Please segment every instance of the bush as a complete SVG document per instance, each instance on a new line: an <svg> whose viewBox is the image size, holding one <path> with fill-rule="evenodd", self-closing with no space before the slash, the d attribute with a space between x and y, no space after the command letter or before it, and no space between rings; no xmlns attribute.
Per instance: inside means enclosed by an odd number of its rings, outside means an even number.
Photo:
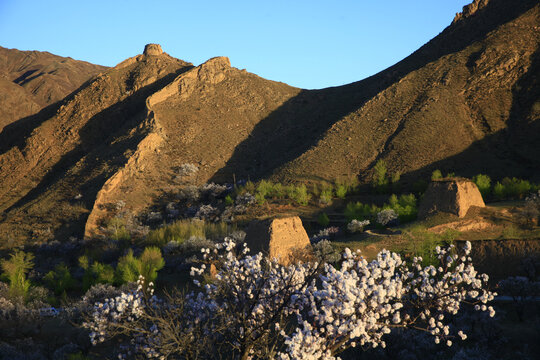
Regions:
<svg viewBox="0 0 540 360"><path fill-rule="evenodd" d="M407 331L420 330L434 337L435 342L451 346L453 340L467 337L453 319L465 303L477 304L474 309L495 315L493 308L485 305L497 295L485 289L488 278L485 274L478 274L470 260L471 243L467 242L465 248L459 252L453 247L436 249L437 259L436 266L422 266L418 257L406 262L400 255L385 250L380 252L375 260L368 263L363 257L346 249L338 265L307 262L285 266L270 261L261 254L246 255L247 250L227 240L217 253L206 251L203 264L191 272L195 285L199 286L208 273L208 264L215 264L217 271L214 282L186 295L181 293L165 298L150 297L153 289L125 293L102 304L96 304L92 315L83 325L90 330L91 343L95 345L116 337L124 344L115 343L116 347L130 351L133 358L143 355L214 359L221 358L241 359L256 358L335 360L338 354L351 347L385 347L386 336L396 327Z"/></svg>
<svg viewBox="0 0 540 360"><path fill-rule="evenodd" d="M335 188L335 193L336 197L341 198L339 199L344 199L349 191L349 187L345 184L340 182L337 182Z"/></svg>
<svg viewBox="0 0 540 360"><path fill-rule="evenodd" d="M155 247L149 247L145 249L140 257L140 265L139 270L140 274L146 281L150 282L154 282L157 277L157 272L163 268L165 264L165 262L162 256L159 248Z"/></svg>
<svg viewBox="0 0 540 360"><path fill-rule="evenodd" d="M126 228L126 223L125 219L118 217L114 217L110 219L107 225L107 230L110 235L112 239L120 241L128 241L132 238L129 232Z"/></svg>
<svg viewBox="0 0 540 360"><path fill-rule="evenodd" d="M325 212L322 212L318 217L318 224L324 227L326 227L329 225L330 221L329 217L328 216Z"/></svg>
<svg viewBox="0 0 540 360"><path fill-rule="evenodd" d="M193 236L202 238L215 239L225 236L236 229L235 225L230 225L224 222L212 223L206 222L203 220L187 220L179 220L169 225L150 231L144 241L147 244L161 247L172 241L176 242L180 244L187 239Z"/></svg>
<svg viewBox="0 0 540 360"><path fill-rule="evenodd" d="M328 205L332 203L332 197L333 193L331 188L329 189L323 189L320 194L319 203L324 205Z"/></svg>
<svg viewBox="0 0 540 360"><path fill-rule="evenodd" d="M372 183L373 186L377 191L382 192L386 191L387 185L388 185L387 172L386 162L383 160L378 160L373 168L374 172Z"/></svg>
<svg viewBox="0 0 540 360"><path fill-rule="evenodd" d="M347 204L345 209L344 214L348 222L352 221L354 219L359 220L363 220L370 217L377 212L377 207L373 205L363 204L360 202L351 202Z"/></svg>
<svg viewBox="0 0 540 360"><path fill-rule="evenodd" d="M133 250L129 249L127 254L119 259L116 270L116 283L121 284L131 282L136 282L140 274L140 260L136 258L133 254Z"/></svg>
<svg viewBox="0 0 540 360"><path fill-rule="evenodd" d="M292 186L288 192L288 194L291 200L295 201L297 204L305 206L310 202L311 196L307 191L306 184L302 184L298 186Z"/></svg>
<svg viewBox="0 0 540 360"><path fill-rule="evenodd" d="M499 182L497 182L493 188L493 194L496 199L500 200L504 198L505 194L505 190L503 185Z"/></svg>
<svg viewBox="0 0 540 360"><path fill-rule="evenodd" d="M479 174L473 177L473 182L476 184L484 199L490 194L491 190L491 180L489 176L487 175Z"/></svg>
<svg viewBox="0 0 540 360"><path fill-rule="evenodd" d="M457 230L447 229L443 234L436 234L427 230L422 226L416 226L404 232L404 237L408 240L409 244L407 251L411 256L415 256L420 258L420 260L424 266L435 265L437 261L437 247L444 246L448 246L452 244L454 240L461 234Z"/></svg>
<svg viewBox="0 0 540 360"><path fill-rule="evenodd" d="M96 261L91 261L86 255L82 255L84 256L79 257L79 265L85 272L83 276L82 283L83 290L85 291L94 285L99 284L113 284L115 280L115 273L114 268L110 265L101 263Z"/></svg>
<svg viewBox="0 0 540 360"><path fill-rule="evenodd" d="M27 277L28 272L33 268L34 264L33 259L34 259L34 255L30 253L26 253L22 251L16 250L11 256L9 260L2 260L0 263L3 271L9 282L9 289L10 295L17 298L22 298L24 302L27 300L29 291L31 284Z"/></svg>
<svg viewBox="0 0 540 360"><path fill-rule="evenodd" d="M412 221L416 219L418 211L417 206L417 201L416 197L412 194L403 194L398 198L394 195L390 197L389 202L389 207L396 212L401 223ZM384 206L385 209L388 206Z"/></svg>
<svg viewBox="0 0 540 360"><path fill-rule="evenodd" d="M54 269L50 271L45 275L43 279L49 289L53 291L55 295L62 295L65 297L68 291L76 289L77 285L77 281L72 277L68 267L63 263L59 263L61 264L56 265Z"/></svg>
<svg viewBox="0 0 540 360"><path fill-rule="evenodd" d="M517 198L521 199L525 197L531 190L532 186L529 181L515 178L505 178L502 180L502 184L504 187L504 193L505 197L510 198Z"/></svg>
<svg viewBox="0 0 540 360"><path fill-rule="evenodd" d="M440 170L437 169L432 172L431 179L432 181L442 179L443 177L443 176Z"/></svg>

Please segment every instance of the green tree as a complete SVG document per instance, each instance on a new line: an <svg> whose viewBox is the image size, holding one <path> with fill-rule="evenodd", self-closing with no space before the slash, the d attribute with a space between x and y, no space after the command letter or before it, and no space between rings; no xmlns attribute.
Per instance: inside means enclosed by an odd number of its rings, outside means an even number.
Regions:
<svg viewBox="0 0 540 360"><path fill-rule="evenodd" d="M328 216L325 212L323 212L319 214L318 218L318 222L321 226L326 227L329 225L330 220Z"/></svg>
<svg viewBox="0 0 540 360"><path fill-rule="evenodd" d="M7 279L8 277L10 296L19 297L26 301L31 284L27 277L28 272L33 268L34 264L33 259L34 259L34 255L30 253L26 253L22 251L16 250L11 256L9 260L1 260L1 266Z"/></svg>
<svg viewBox="0 0 540 360"><path fill-rule="evenodd" d="M438 180L443 178L442 173L439 169L437 169L433 171L431 176L431 180Z"/></svg>
<svg viewBox="0 0 540 360"><path fill-rule="evenodd" d="M156 247L147 247L144 251L140 257L140 262L139 273L144 277L146 282L154 282L157 277L157 272L164 267L165 263L161 253L160 249Z"/></svg>
<svg viewBox="0 0 540 360"><path fill-rule="evenodd" d="M375 189L382 192L386 190L386 187L388 183L387 174L387 169L386 162L382 159L377 161L373 169L374 171L373 179L372 180L372 184Z"/></svg>
<svg viewBox="0 0 540 360"><path fill-rule="evenodd" d="M479 174L473 177L473 182L476 184L484 199L488 196L491 190L491 180L489 176L487 175Z"/></svg>

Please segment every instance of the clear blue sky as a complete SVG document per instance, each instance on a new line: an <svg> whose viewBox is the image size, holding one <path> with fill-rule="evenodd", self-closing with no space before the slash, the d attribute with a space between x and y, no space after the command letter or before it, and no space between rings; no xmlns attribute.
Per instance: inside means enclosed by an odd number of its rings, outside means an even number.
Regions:
<svg viewBox="0 0 540 360"><path fill-rule="evenodd" d="M0 0L0 46L25 50L39 50L107 66L113 66L127 58L141 53L146 43L160 43L164 51L173 56L197 65L214 56L228 56L233 66L250 71L268 79L284 82L301 88L320 88L348 83L362 79L378 72L402 59L442 31L469 0L337 0L333 1L303 0L198 1L78 0L63 1L55 0Z"/></svg>

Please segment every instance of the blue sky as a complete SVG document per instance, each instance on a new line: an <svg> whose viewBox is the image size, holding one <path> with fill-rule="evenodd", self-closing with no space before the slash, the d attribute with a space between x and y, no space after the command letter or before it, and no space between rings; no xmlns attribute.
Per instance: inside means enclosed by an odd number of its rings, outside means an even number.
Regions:
<svg viewBox="0 0 540 360"><path fill-rule="evenodd" d="M214 56L228 56L233 66L250 71L268 79L284 82L302 88L320 88L340 85L363 79L382 70L404 58L443 30L470 0L337 0L333 1L303 0L200 1L76 0L67 1L47 0L32 1L20 0L0 0L0 46L25 50L39 50L107 66L113 66L127 58L141 53L146 43L160 43L164 51L175 57L191 62L197 65Z"/></svg>

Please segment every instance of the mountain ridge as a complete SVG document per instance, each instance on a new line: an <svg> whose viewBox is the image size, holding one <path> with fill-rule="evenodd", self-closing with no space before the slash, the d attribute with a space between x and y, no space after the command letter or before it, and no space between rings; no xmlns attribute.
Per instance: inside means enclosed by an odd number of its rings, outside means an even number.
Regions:
<svg viewBox="0 0 540 360"><path fill-rule="evenodd" d="M366 79L343 86L316 90L305 90L261 78L254 74L231 67L227 57L213 58L198 66L173 58L155 45L107 70L55 105L29 118L9 125L0 134L0 232L19 239L32 238L38 240L76 236L97 237L120 201L133 215L145 211L161 198L171 198L186 184L267 178L287 182L306 181L310 182L329 181L344 177L356 177L369 182L373 165L379 160L385 160L391 173L402 173L405 185L437 168L465 175L487 173L495 177L508 176L538 177L539 130L538 57L540 5L533 0L520 0L511 4L503 0L475 1L477 7L456 20L436 37L399 63ZM178 182L178 169L185 164L195 164L199 171L193 179Z"/></svg>

